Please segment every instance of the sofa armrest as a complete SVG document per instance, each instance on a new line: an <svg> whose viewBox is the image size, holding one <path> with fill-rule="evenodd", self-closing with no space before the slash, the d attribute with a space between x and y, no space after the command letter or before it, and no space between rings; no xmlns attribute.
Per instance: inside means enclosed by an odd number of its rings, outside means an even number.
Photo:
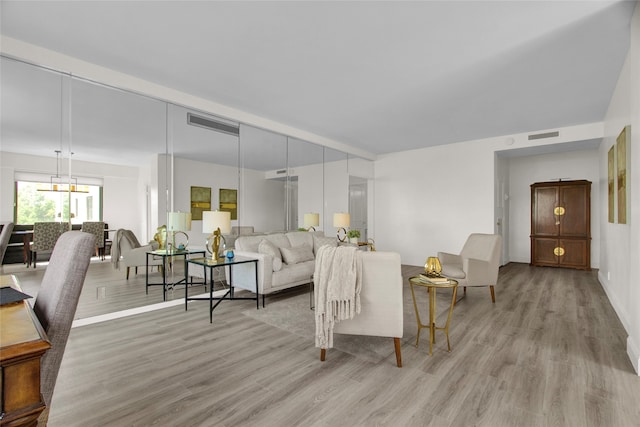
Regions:
<svg viewBox="0 0 640 427"><path fill-rule="evenodd" d="M273 257L262 253L243 251L234 251L236 256L258 259L257 265L258 273L258 288L260 293L263 294L265 289L270 289L272 284L273 266ZM233 266L233 285L238 288L245 289L255 292L255 278L254 263L246 263Z"/></svg>
<svg viewBox="0 0 640 427"><path fill-rule="evenodd" d="M463 262L463 270L466 274L467 286L480 286L495 285L495 279L492 280L491 265L488 261L470 258L466 258Z"/></svg>

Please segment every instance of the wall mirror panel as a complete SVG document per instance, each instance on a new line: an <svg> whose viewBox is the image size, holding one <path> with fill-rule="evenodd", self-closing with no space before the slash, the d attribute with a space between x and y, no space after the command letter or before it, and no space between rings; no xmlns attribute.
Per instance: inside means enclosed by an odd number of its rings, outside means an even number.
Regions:
<svg viewBox="0 0 640 427"><path fill-rule="evenodd" d="M204 233L202 227L202 211L217 210L230 208L230 203L222 207L220 196L222 190L238 190L239 124L203 112L181 106L170 104L168 109L169 125L169 146L170 160L166 175L171 183L168 197L167 212L187 212L192 213L191 229L188 233L190 240L189 247L194 248L204 248L209 233ZM238 222L236 213L236 219L232 221L233 226Z"/></svg>
<svg viewBox="0 0 640 427"><path fill-rule="evenodd" d="M366 242L370 238L375 238L372 234L374 223L373 213L374 199L373 201L374 189L374 165L372 161L349 155L348 158L349 182L349 209L351 224L350 228L360 231L359 242Z"/></svg>
<svg viewBox="0 0 640 427"><path fill-rule="evenodd" d="M240 124L240 182L238 196L238 225L247 226L253 226L255 232L281 231L288 229L287 218L286 192L287 178L287 136L246 125Z"/></svg>
<svg viewBox="0 0 640 427"><path fill-rule="evenodd" d="M2 57L1 169L0 174L1 221L14 220L13 201L16 179L56 175L56 166L69 183L74 176L80 184L98 185L101 189L102 220L109 224L109 237L114 238L116 228L131 229L142 245L153 239L158 227L167 224L169 212L192 212L191 187L211 188L210 210L229 208L229 199L221 200L221 194L235 194L236 212L231 225L253 226L256 233L305 228L304 217L305 213L318 213L319 223L315 228L330 236L336 233L333 223L333 213L361 210L358 226L366 232L371 223L372 164L339 151L248 125L238 123L203 112L18 61ZM102 268L110 283L95 278L86 284L76 317L87 317L162 301L158 288L145 294L144 264L126 280L124 269L114 271L108 258L104 261L94 262L90 268ZM203 248L208 233L203 233L201 220L193 219L189 232L189 248ZM60 220L79 224L80 206L95 203L80 198L76 204L61 212ZM25 265L18 263L11 268L18 273L29 273ZM179 291L167 296L178 298L184 295ZM180 273L172 271L169 278L176 279ZM363 186L369 191L365 198ZM361 209L363 202L369 209Z"/></svg>
<svg viewBox="0 0 640 427"><path fill-rule="evenodd" d="M349 213L349 183L348 156L346 153L330 148L324 147L324 163L323 167L324 171L323 175L324 179L324 213L325 211L323 226L326 235L332 235L338 231L338 228L334 227L333 220L334 213ZM342 233L341 238L345 236Z"/></svg>
<svg viewBox="0 0 640 427"><path fill-rule="evenodd" d="M293 230L301 228L308 229L311 225L317 230L322 230L321 226L324 216L322 200L323 196L323 168L324 150L321 146L289 136L287 153L288 173L287 198L287 207L288 229ZM318 224L307 225L304 221L305 215L310 213L318 214Z"/></svg>

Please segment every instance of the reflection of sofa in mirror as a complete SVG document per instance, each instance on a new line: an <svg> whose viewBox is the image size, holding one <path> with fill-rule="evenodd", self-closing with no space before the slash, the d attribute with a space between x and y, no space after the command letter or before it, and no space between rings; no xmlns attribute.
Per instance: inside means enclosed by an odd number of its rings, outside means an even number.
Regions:
<svg viewBox="0 0 640 427"><path fill-rule="evenodd" d="M301 231L290 231L292 232L274 233L261 235L241 236L237 238L235 245L235 255L258 259L258 290L263 296L281 290L310 283L315 267L315 254L318 248L325 244L337 245L337 239L333 237L325 237L322 231L311 232ZM252 265L245 264L234 267L233 274L233 283L235 287L249 290L255 292L255 274Z"/></svg>
<svg viewBox="0 0 640 427"><path fill-rule="evenodd" d="M254 234L254 226L232 226L230 234L224 234L226 248L235 248L235 241L239 236L250 235Z"/></svg>

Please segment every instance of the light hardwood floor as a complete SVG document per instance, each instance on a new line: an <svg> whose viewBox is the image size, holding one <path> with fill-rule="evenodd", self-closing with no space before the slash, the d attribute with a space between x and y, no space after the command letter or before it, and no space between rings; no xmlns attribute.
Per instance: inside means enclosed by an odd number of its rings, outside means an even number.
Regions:
<svg viewBox="0 0 640 427"><path fill-rule="evenodd" d="M396 368L394 355L376 364L333 349L322 363L311 336L307 339L242 315L242 311L255 307L251 301L226 302L216 309L213 324L209 324L206 303L193 303L187 312L180 306L83 327L72 330L55 391L48 426L294 426L379 426L640 426L640 378L634 372L625 350L626 334L593 272L533 267L512 263L501 269L495 304L491 304L488 288L470 289L454 310L451 329L452 353L447 353L442 345L435 346L432 358L427 355L428 342L422 337L420 348L414 347L415 335L402 338L403 368ZM129 295L144 296L144 280L127 284L104 267L92 265L87 281L89 294L113 277L111 286L131 287ZM100 314L104 308L84 294L79 311L89 315ZM409 292L406 279L421 269L404 266L405 293ZM22 280L33 287L39 273L29 272ZM151 300L158 303L159 288Z"/></svg>

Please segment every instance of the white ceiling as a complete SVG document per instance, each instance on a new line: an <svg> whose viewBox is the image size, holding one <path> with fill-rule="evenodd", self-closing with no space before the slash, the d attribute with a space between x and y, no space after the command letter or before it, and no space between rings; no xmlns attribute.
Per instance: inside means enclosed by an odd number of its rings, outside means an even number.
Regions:
<svg viewBox="0 0 640 427"><path fill-rule="evenodd" d="M1 34L289 125L376 154L462 141L602 121L629 46L630 21L635 1L481 1L277 2L157 1L121 2L1 1ZM12 140L3 128L3 145ZM10 125L3 111L3 127ZM117 147L105 146L103 155Z"/></svg>

